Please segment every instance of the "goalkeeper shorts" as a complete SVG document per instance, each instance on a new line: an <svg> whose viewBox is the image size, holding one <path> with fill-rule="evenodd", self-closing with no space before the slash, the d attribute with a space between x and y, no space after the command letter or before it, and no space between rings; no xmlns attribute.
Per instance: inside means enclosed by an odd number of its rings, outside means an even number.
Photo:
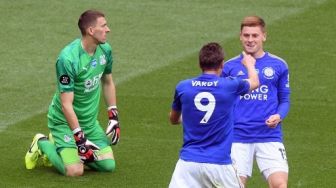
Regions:
<svg viewBox="0 0 336 188"><path fill-rule="evenodd" d="M48 126L52 135L58 153L61 153L62 150L66 148L72 148L76 150L77 152L77 146L75 142L73 134L71 129L70 129L68 124L56 124L48 118ZM95 144L100 148L103 149L107 147L111 148L110 145L110 141L101 127L98 122L97 120L95 126L86 126L81 125L81 127L83 131L86 138ZM64 155L64 156L68 156L75 152L66 151ZM76 159L70 159L70 161L68 162L70 162ZM76 152L77 156L79 155ZM101 153L100 151L97 153ZM63 157L63 153L61 156Z"/></svg>
<svg viewBox="0 0 336 188"><path fill-rule="evenodd" d="M77 149L73 148L64 148L59 152L64 164L64 165L68 165L80 163L80 157L79 157ZM112 152L112 150L110 146L106 146L108 147L102 148L96 152L97 156L107 153Z"/></svg>

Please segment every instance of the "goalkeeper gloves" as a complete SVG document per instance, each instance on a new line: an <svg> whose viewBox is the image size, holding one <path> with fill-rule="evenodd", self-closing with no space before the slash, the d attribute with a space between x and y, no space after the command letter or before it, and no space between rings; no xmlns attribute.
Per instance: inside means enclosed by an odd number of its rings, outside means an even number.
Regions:
<svg viewBox="0 0 336 188"><path fill-rule="evenodd" d="M100 149L99 147L87 139L85 137L83 131L79 128L75 128L77 129L73 130L75 140L80 158L83 163L92 162L97 159L97 155L93 152Z"/></svg>
<svg viewBox="0 0 336 188"><path fill-rule="evenodd" d="M111 139L111 143L112 145L116 145L119 141L120 137L120 129L118 119L118 113L117 108L116 106L112 106L108 108L108 115L109 119L108 124L106 131L106 135L110 137Z"/></svg>

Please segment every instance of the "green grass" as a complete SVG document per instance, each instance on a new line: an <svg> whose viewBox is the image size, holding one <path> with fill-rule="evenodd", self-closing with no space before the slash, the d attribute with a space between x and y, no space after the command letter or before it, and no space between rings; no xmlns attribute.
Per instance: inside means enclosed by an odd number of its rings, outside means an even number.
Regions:
<svg viewBox="0 0 336 188"><path fill-rule="evenodd" d="M175 85L180 80L199 74L197 63L197 52L204 43L211 41L218 41L222 43L229 58L241 51L238 39L239 23L243 16L250 14L257 14L263 16L268 24L268 39L265 49L287 60L290 68L292 93L291 100L291 110L284 124L285 144L290 167L289 187L329 187L335 184L336 165L335 112L335 96L334 92L336 61L334 39L336 27L334 20L336 3L331 0L323 1L250 1L248 7L244 0L234 1L176 1L101 1L97 2L85 1L69 1L47 2L41 1L20 1L14 2L0 1L0 20L5 29L0 30L1 65L0 70L1 89L0 120L0 142L2 146L0 180L0 187L163 187L167 187L177 159L182 140L182 128L168 125L168 115ZM52 168L39 168L29 171L24 168L23 158L33 136L37 132L47 133L46 109L55 90L54 62L59 51L65 44L79 35L76 25L79 14L84 10L91 7L103 10L106 14L112 31L109 39L114 47L115 56L114 77L117 83L118 101L122 130L121 142L113 148L117 163L117 170L114 174L86 171L84 177L68 178L60 175ZM256 168L248 187L267 187ZM106 122L106 113L102 104L100 119L104 126Z"/></svg>

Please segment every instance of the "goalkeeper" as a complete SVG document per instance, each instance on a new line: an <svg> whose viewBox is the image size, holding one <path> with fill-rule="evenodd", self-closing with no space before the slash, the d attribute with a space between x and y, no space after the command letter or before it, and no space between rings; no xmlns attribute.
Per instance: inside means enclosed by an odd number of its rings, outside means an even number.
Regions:
<svg viewBox="0 0 336 188"><path fill-rule="evenodd" d="M30 147L25 157L26 169L34 169L41 157L45 165L51 164L62 174L68 176L79 176L84 174L84 164L93 170L104 172L111 172L115 170L115 162L111 145L117 144L120 137L120 130L118 120L118 113L116 105L116 91L112 76L112 64L113 62L111 46L106 42L106 35L110 31L103 13L93 10L86 10L79 18L78 24L82 37L73 41L62 50L56 62L57 90L49 107L48 116L48 127L50 130L49 138L40 133L36 134ZM101 90L102 90L107 107L109 123L105 132L97 120Z"/></svg>

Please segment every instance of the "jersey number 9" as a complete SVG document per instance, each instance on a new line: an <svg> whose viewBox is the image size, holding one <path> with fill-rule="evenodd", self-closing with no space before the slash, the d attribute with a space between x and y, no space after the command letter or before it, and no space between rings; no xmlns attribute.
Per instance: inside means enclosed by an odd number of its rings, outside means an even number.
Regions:
<svg viewBox="0 0 336 188"><path fill-rule="evenodd" d="M211 117L214 111L216 103L216 99L215 99L214 95L208 92L201 92L197 94L194 99L194 103L197 109L203 112L206 112L203 118L201 119L200 123L203 124L207 123ZM206 104L202 104L202 99L205 99L209 102Z"/></svg>

